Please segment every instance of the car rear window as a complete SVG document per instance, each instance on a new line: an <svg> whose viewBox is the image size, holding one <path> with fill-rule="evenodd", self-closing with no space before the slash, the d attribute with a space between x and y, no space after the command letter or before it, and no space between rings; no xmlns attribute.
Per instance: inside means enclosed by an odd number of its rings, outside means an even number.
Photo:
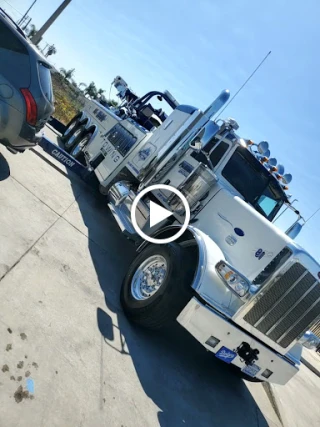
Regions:
<svg viewBox="0 0 320 427"><path fill-rule="evenodd" d="M40 62L38 66L39 70L39 74L40 84L43 92L47 99L51 102L53 101L52 81L50 69L44 64Z"/></svg>
<svg viewBox="0 0 320 427"><path fill-rule="evenodd" d="M0 17L0 48L19 53L24 55L28 55L28 51L26 47L22 41L17 37L13 28L12 29L7 25L6 25Z"/></svg>
<svg viewBox="0 0 320 427"><path fill-rule="evenodd" d="M24 44L17 35L14 29L4 23L0 15L0 78L2 76L18 89L29 87L30 83L30 64L28 50Z"/></svg>

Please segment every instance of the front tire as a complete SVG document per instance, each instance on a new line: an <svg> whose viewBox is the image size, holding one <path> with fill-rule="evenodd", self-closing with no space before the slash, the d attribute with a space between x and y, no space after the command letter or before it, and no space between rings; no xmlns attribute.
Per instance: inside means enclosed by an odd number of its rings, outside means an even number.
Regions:
<svg viewBox="0 0 320 427"><path fill-rule="evenodd" d="M187 251L182 249L178 244L174 243L163 245L150 245L140 253L132 263L123 281L120 296L121 303L125 314L129 320L149 329L159 329L174 321L192 297L193 293L191 286L193 275L188 266L193 264L187 261L189 254Z"/></svg>

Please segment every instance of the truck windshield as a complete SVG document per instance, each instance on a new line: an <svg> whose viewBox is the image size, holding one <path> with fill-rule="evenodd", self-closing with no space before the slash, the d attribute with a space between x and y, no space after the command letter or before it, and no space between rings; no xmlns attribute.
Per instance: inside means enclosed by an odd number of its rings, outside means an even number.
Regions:
<svg viewBox="0 0 320 427"><path fill-rule="evenodd" d="M221 173L227 181L243 196L246 202L252 205L255 209L269 220L272 221L283 204L286 200L286 196L280 187L277 181L255 157L246 149L242 147L238 147Z"/></svg>

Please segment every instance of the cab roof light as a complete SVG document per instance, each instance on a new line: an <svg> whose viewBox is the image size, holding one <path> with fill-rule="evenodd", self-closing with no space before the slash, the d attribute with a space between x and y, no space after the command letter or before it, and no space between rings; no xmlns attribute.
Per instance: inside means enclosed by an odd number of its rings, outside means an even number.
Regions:
<svg viewBox="0 0 320 427"><path fill-rule="evenodd" d="M264 157L266 156L262 157L261 157L260 161L261 163L265 163L268 162L269 158L268 160L268 157Z"/></svg>

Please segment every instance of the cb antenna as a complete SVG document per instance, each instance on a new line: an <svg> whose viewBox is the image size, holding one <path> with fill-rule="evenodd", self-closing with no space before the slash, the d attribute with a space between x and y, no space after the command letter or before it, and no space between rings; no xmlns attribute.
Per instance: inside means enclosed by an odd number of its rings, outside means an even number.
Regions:
<svg viewBox="0 0 320 427"><path fill-rule="evenodd" d="M260 68L267 59L268 57L271 53L271 51L269 51L265 56L263 59L250 75L233 96L225 106L220 112L216 118L216 119L220 117L220 116L241 91L251 79Z"/></svg>
<svg viewBox="0 0 320 427"><path fill-rule="evenodd" d="M310 218L311 220L320 210L320 206L319 208L315 210L315 212L305 221L304 226L309 220L310 222Z"/></svg>

